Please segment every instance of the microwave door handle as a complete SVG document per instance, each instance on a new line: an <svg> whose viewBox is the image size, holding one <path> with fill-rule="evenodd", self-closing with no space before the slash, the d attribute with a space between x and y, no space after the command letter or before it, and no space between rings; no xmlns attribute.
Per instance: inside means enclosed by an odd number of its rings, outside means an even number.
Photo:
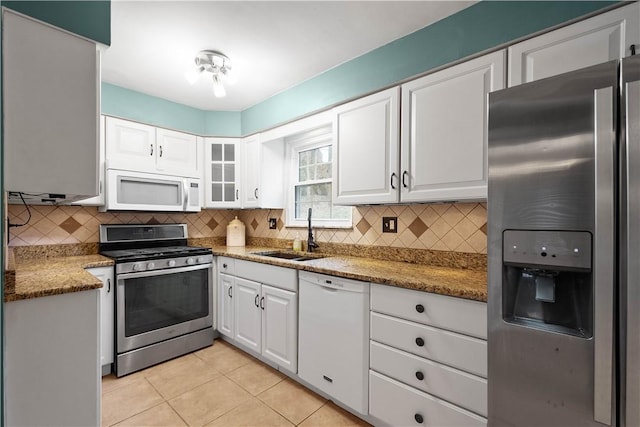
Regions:
<svg viewBox="0 0 640 427"><path fill-rule="evenodd" d="M613 297L615 266L614 254L615 250L614 241L615 228L614 217L614 143L615 133L613 115L614 102L613 87L605 87L594 91L595 143L595 223L593 272L594 278L594 420L606 425L611 425L612 421L613 357Z"/></svg>
<svg viewBox="0 0 640 427"><path fill-rule="evenodd" d="M183 186L183 211L187 211L188 204L189 200L188 181L187 178L182 180Z"/></svg>

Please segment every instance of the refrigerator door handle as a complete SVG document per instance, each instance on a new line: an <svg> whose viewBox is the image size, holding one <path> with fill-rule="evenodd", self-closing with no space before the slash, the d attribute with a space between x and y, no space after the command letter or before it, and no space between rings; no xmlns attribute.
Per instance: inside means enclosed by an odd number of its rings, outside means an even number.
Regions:
<svg viewBox="0 0 640 427"><path fill-rule="evenodd" d="M640 425L640 409L638 405L640 398L640 383L638 379L640 375L640 338L639 334L640 316L638 309L640 302L640 289L637 284L640 279L640 271L633 257L640 252L640 224L638 220L640 213L640 200L632 195L632 191L637 191L636 187L640 181L640 80L626 83L626 110L627 186L627 246L626 250L627 258L626 274L627 296L626 300L627 326L626 337L627 341L626 356L626 426Z"/></svg>
<svg viewBox="0 0 640 427"><path fill-rule="evenodd" d="M612 425L613 356L613 326L614 304L615 254L614 190L615 174L614 168L615 162L614 91L613 86L594 90L595 144L595 224L593 273L594 277L594 407L594 420L606 425Z"/></svg>

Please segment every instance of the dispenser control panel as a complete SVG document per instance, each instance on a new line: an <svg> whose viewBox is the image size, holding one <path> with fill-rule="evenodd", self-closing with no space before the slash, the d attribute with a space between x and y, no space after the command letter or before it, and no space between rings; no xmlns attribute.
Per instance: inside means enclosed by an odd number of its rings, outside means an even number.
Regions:
<svg viewBox="0 0 640 427"><path fill-rule="evenodd" d="M521 266L559 267L560 270L590 271L592 267L592 236L590 232L574 231L543 231L521 230L504 230L503 235L503 260L505 264Z"/></svg>

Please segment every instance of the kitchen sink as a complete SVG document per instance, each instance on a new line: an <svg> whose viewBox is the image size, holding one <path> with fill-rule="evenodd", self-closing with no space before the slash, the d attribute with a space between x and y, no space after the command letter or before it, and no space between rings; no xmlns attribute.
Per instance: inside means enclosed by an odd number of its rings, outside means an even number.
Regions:
<svg viewBox="0 0 640 427"><path fill-rule="evenodd" d="M292 252L278 251L268 251L264 252L257 252L252 254L255 255L270 257L289 260L294 261L306 261L324 258L324 256L312 255L307 255L299 253Z"/></svg>

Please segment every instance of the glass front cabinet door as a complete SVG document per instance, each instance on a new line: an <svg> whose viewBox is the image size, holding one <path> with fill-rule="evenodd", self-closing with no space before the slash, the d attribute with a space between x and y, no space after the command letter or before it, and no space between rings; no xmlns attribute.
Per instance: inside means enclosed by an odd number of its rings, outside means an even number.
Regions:
<svg viewBox="0 0 640 427"><path fill-rule="evenodd" d="M240 147L241 139L233 138L205 138L205 207L212 208L241 208L240 167L241 163L240 159L241 153Z"/></svg>

